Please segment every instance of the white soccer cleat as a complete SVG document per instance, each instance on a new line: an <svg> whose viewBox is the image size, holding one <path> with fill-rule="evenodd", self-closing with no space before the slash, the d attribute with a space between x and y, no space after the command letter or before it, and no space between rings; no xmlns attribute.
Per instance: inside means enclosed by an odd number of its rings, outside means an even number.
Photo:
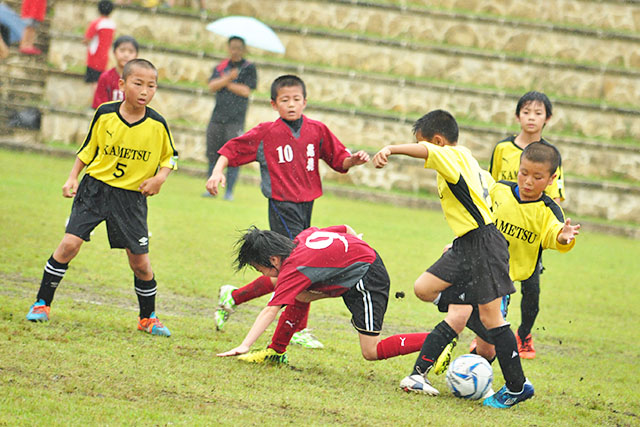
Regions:
<svg viewBox="0 0 640 427"><path fill-rule="evenodd" d="M400 383L400 388L407 392L412 392L421 393L434 396L438 395L439 391L433 387L427 379L421 375L416 374L405 377Z"/></svg>

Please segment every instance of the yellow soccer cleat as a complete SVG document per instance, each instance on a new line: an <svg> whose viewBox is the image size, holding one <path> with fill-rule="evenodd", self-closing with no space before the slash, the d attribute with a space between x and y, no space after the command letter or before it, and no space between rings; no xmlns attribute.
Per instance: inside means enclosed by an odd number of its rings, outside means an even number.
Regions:
<svg viewBox="0 0 640 427"><path fill-rule="evenodd" d="M441 375L439 374L445 373L451 361L452 357L452 353L457 343L457 338L454 338L443 350L433 367L433 372L437 375Z"/></svg>
<svg viewBox="0 0 640 427"><path fill-rule="evenodd" d="M250 352L246 354L238 356L239 360L249 363L264 363L280 365L283 364L288 364L288 357L286 352L282 353L278 353L271 348L265 348L267 349Z"/></svg>

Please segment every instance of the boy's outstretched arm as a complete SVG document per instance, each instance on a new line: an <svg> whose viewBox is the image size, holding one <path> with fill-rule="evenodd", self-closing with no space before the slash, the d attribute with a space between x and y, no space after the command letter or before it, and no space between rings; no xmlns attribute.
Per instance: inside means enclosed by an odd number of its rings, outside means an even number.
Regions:
<svg viewBox="0 0 640 427"><path fill-rule="evenodd" d="M152 196L159 193L162 185L166 180L172 169L167 167L161 167L156 174L156 175L146 180L140 185L139 189L144 196Z"/></svg>
<svg viewBox="0 0 640 427"><path fill-rule="evenodd" d="M78 186L78 177L83 168L87 165L77 157L76 158L74 164L70 172L69 176L62 189L63 197L70 198L75 196Z"/></svg>
<svg viewBox="0 0 640 427"><path fill-rule="evenodd" d="M239 355L247 353L255 342L273 321L282 307L280 306L266 306L259 314L247 335L241 344L237 347L226 352L217 354L217 356L222 357Z"/></svg>
<svg viewBox="0 0 640 427"><path fill-rule="evenodd" d="M343 170L347 170L354 166L361 165L367 163L370 159L369 154L362 150L360 150L344 160L343 165Z"/></svg>
<svg viewBox="0 0 640 427"><path fill-rule="evenodd" d="M575 226L571 225L571 219L567 218L564 223L564 225L560 232L558 233L557 240L560 244L565 245L569 244L575 237L575 236L579 234L580 224L576 224Z"/></svg>
<svg viewBox="0 0 640 427"><path fill-rule="evenodd" d="M428 150L426 146L422 144L412 143L413 144L390 145L386 146L374 155L373 162L376 168L383 168L388 162L388 157L391 155L395 155L399 154L406 155L410 157L425 159L425 161L428 157Z"/></svg>
<svg viewBox="0 0 640 427"><path fill-rule="evenodd" d="M225 188L226 182L226 178L224 174L224 169L228 166L229 160L226 156L220 155L215 165L211 175L208 180L206 184L206 188L208 192L214 196L218 194L218 188L220 185Z"/></svg>

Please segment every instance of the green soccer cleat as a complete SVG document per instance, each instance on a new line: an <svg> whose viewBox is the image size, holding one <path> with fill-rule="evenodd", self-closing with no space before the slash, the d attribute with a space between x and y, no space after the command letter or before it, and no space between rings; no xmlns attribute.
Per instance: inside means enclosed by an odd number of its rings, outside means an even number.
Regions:
<svg viewBox="0 0 640 427"><path fill-rule="evenodd" d="M306 328L293 334L290 343L299 345L306 348L312 349L323 348L323 344L309 331L311 330Z"/></svg>
<svg viewBox="0 0 640 427"><path fill-rule="evenodd" d="M250 352L246 354L238 356L239 360L249 363L263 363L279 365L288 364L288 357L286 352L282 353L277 353L273 348L267 348L267 349Z"/></svg>
<svg viewBox="0 0 640 427"><path fill-rule="evenodd" d="M452 353L457 343L457 336L444 348L433 367L433 371L437 376L446 372L452 358Z"/></svg>
<svg viewBox="0 0 640 427"><path fill-rule="evenodd" d="M238 288L231 285L224 285L220 288L219 295L219 304L217 309L214 314L214 321L216 325L216 330L220 330L224 325L228 319L230 315L234 312L236 305L231 293Z"/></svg>

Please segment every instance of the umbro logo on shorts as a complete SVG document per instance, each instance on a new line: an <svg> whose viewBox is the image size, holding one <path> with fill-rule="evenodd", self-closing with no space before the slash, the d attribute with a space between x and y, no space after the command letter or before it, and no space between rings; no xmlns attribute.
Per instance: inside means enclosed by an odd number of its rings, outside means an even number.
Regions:
<svg viewBox="0 0 640 427"><path fill-rule="evenodd" d="M138 240L141 247L142 246L147 246L148 244L148 239L147 237L143 237Z"/></svg>

